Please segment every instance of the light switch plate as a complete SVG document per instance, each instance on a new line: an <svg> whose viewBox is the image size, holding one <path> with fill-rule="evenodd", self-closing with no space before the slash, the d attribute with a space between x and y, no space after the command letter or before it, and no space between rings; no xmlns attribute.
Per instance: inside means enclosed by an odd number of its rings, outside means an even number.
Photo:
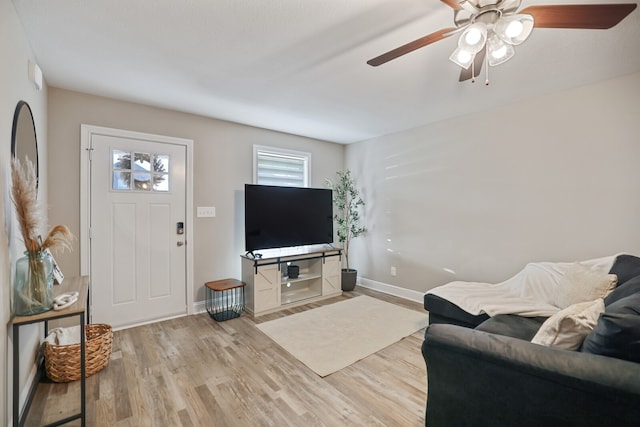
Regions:
<svg viewBox="0 0 640 427"><path fill-rule="evenodd" d="M197 207L197 217L201 218L202 217L215 217L216 215L216 208L214 207L199 207L201 206Z"/></svg>

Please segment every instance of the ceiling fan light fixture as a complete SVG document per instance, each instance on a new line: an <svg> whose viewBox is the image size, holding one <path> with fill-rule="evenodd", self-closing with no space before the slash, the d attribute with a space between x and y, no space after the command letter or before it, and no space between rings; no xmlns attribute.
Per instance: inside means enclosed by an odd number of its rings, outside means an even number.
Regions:
<svg viewBox="0 0 640 427"><path fill-rule="evenodd" d="M507 26L505 30L505 35L510 38L514 38L519 36L523 31L524 27L522 23L518 20L512 20Z"/></svg>
<svg viewBox="0 0 640 427"><path fill-rule="evenodd" d="M448 59L465 69L460 73L459 81L474 80L484 63L487 74L489 66L499 65L507 61L515 55L515 47L527 40L534 28L585 29L608 29L618 24L637 8L637 3L603 4L578 4L530 6L518 12L522 0L440 0L454 10L454 28L444 28L396 48L368 61L370 66L377 66L428 45L454 35L458 37L458 46Z"/></svg>
<svg viewBox="0 0 640 427"><path fill-rule="evenodd" d="M532 31L534 26L534 20L532 16L527 14L515 14L501 17L495 24L494 31L502 40L512 45L518 45L525 41L528 38Z"/></svg>
<svg viewBox="0 0 640 427"><path fill-rule="evenodd" d="M487 36L487 28L485 23L476 22L465 29L458 41L458 47L474 54L480 51L484 47Z"/></svg>
<svg viewBox="0 0 640 427"><path fill-rule="evenodd" d="M459 48L456 48L449 58L453 62L464 69L468 69L473 62L475 58L475 52L470 52L467 50Z"/></svg>
<svg viewBox="0 0 640 427"><path fill-rule="evenodd" d="M465 34L465 44L470 46L474 46L478 44L480 41L482 37L482 33L477 29L472 29Z"/></svg>
<svg viewBox="0 0 640 427"><path fill-rule="evenodd" d="M495 36L490 37L487 42L488 62L490 66L494 66L499 65L507 61L512 58L515 54L515 49L510 44L506 43L500 38L494 35Z"/></svg>
<svg viewBox="0 0 640 427"><path fill-rule="evenodd" d="M491 53L494 59L502 59L507 54L507 50L506 45L502 45L496 50L492 52Z"/></svg>

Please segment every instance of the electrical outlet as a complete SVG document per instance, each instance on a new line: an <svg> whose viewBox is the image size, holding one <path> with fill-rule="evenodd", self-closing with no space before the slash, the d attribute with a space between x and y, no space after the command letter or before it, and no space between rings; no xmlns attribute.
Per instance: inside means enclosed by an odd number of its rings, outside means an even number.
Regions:
<svg viewBox="0 0 640 427"><path fill-rule="evenodd" d="M216 215L216 208L214 207L199 207L201 206L197 207L197 217L215 217Z"/></svg>
<svg viewBox="0 0 640 427"><path fill-rule="evenodd" d="M395 266L391 266L390 271L391 276L396 276L397 274L397 270Z"/></svg>

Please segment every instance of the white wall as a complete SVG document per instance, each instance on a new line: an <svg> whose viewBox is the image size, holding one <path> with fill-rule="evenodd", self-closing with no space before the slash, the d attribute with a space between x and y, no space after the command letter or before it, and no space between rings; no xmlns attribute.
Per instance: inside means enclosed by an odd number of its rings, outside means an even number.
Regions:
<svg viewBox="0 0 640 427"><path fill-rule="evenodd" d="M0 425L7 425L11 416L12 394L12 334L8 326L10 315L10 293L12 278L11 270L17 258L22 255L24 248L16 222L12 217L13 207L9 195L11 182L10 175L11 141L13 117L17 102L23 100L29 103L33 112L38 140L39 155L42 160L39 196L46 207L47 195L46 165L47 143L47 113L46 109L47 91L37 92L28 79L28 60L35 60L11 1L0 1L0 90L0 175L0 221L3 225L0 230L0 321L3 326L0 330L0 376L2 383L0 390ZM21 327L21 339L20 354L22 363L20 377L23 393L29 388L29 375L34 372L34 360L35 350L39 343L41 328L37 326Z"/></svg>
<svg viewBox="0 0 640 427"><path fill-rule="evenodd" d="M564 92L347 146L347 166L353 170L366 202L364 217L369 233L353 242L352 262L362 278L421 292L452 280L501 281L516 273L529 261L580 260L623 252L640 253L640 166L640 73ZM397 266L397 277L390 276L390 266ZM491 88L477 87L490 97Z"/></svg>
<svg viewBox="0 0 640 427"><path fill-rule="evenodd" d="M204 282L230 277L241 278L240 255L244 253L244 184L253 182L253 145L256 144L312 152L311 187L323 187L325 179L344 167L344 146L336 144L198 116L54 88L49 89L49 136L50 220L52 224L65 224L79 237L79 200L80 160L80 124L87 124L190 139L194 140L194 213L197 206L216 206L216 218L195 218L194 223L185 225L194 227L194 297L195 302L204 300ZM56 256L65 275L78 275L80 270L79 264L80 250Z"/></svg>

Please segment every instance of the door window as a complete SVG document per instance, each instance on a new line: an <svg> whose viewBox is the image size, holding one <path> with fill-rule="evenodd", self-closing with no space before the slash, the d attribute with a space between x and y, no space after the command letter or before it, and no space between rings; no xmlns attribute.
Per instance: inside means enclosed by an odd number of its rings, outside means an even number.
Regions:
<svg viewBox="0 0 640 427"><path fill-rule="evenodd" d="M165 154L158 154L139 152L133 152L116 149L111 150L111 158L112 190L119 191L169 192L170 188L169 176L170 170L170 156Z"/></svg>

